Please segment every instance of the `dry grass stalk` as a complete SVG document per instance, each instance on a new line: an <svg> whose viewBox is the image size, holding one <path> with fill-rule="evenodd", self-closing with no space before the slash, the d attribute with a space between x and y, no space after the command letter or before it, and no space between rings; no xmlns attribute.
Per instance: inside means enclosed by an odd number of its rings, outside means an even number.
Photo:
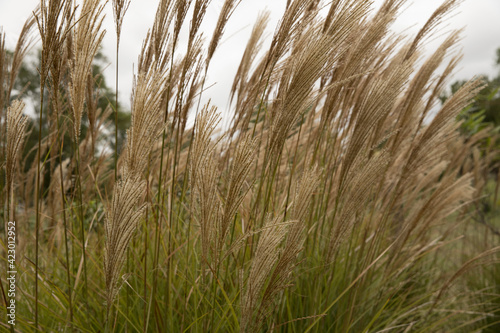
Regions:
<svg viewBox="0 0 500 333"><path fill-rule="evenodd" d="M295 44L296 53L286 66L280 85L277 98L279 102L276 111L271 111L275 114L271 126L271 135L269 141L269 155L279 158L273 158L275 164L279 159L281 150L291 128L297 121L307 106L311 105L313 91L315 83L331 70L328 65L334 64L342 55L347 50L345 41L352 31L356 23L365 15L369 7L365 4L358 4L335 18L327 31L323 33L320 25L314 24Z"/></svg>
<svg viewBox="0 0 500 333"><path fill-rule="evenodd" d="M4 109L6 101L7 90L6 89L8 73L7 71L8 65L8 60L5 45L5 34L3 33L3 29L0 29L0 140L5 141L5 136L6 130L5 128L6 124L4 120ZM1 153L2 159L5 155L5 148L2 148Z"/></svg>
<svg viewBox="0 0 500 333"><path fill-rule="evenodd" d="M135 85L134 84L132 107L132 124L127 133L125 168L124 173L141 174L147 165L148 156L164 125L161 120L162 118L161 99L165 89L166 80L164 74L152 68L149 72L137 74Z"/></svg>
<svg viewBox="0 0 500 333"><path fill-rule="evenodd" d="M218 228L218 252L220 253L228 235L230 229L230 225L233 221L234 217L250 187L248 189L244 190L251 168L256 149L256 139L251 139L249 135L241 140L233 156L230 170L226 197L224 200L224 208Z"/></svg>
<svg viewBox="0 0 500 333"><path fill-rule="evenodd" d="M172 10L174 3L170 0L165 1L160 1L158 5L152 30L148 32L143 45L141 53L139 56L139 63L138 68L139 72L147 72L150 67L154 65L161 71L165 71L170 59L169 57L171 52L170 47L168 44L169 29L174 16Z"/></svg>
<svg viewBox="0 0 500 333"><path fill-rule="evenodd" d="M51 66L55 59L55 54L62 52L65 49L62 47L70 28L71 18L74 14L72 7L71 2L64 0L40 0L40 11L35 13L35 17L42 41L42 55L40 71L40 82L44 83L48 75Z"/></svg>
<svg viewBox="0 0 500 333"><path fill-rule="evenodd" d="M258 329L268 314L270 303L268 298L266 304L262 300L262 295L265 291L267 282L270 275L272 275L275 267L280 258L280 247L287 233L288 224L281 222L282 216L280 215L274 219L268 216L259 239L245 289L242 295L241 304L241 311L240 332L249 332ZM273 290L268 291L273 293Z"/></svg>
<svg viewBox="0 0 500 333"><path fill-rule="evenodd" d="M449 99L445 103L439 113L433 119L427 128L421 133L417 139L418 143L411 152L408 158L408 163L405 167L406 172L421 172L423 168L436 162L446 153L445 144L457 136L455 118L459 111L471 103L472 99L484 87L481 79L471 80L466 84Z"/></svg>
<svg viewBox="0 0 500 333"><path fill-rule="evenodd" d="M42 170L45 164L42 161L42 136L44 93L45 85L50 71L58 57L63 51L63 45L69 30L68 26L74 13L70 2L63 0L48 0L48 5L46 0L40 0L40 11L34 14L36 19L42 42L41 62L38 71L40 75L40 107L38 139L38 148L36 161L37 165L35 196L35 291L35 309L34 313L36 329L39 329L38 324L38 305L39 301L38 297L39 243L39 231L41 223L41 208L42 204L41 195L42 188L41 187Z"/></svg>
<svg viewBox="0 0 500 333"><path fill-rule="evenodd" d="M369 141L370 136L379 131L377 127L383 124L403 90L411 72L411 67L404 65L392 68L390 72L383 76L372 80L366 94L359 103L357 116L352 127L352 133L349 139L349 144L346 150L341 172L340 177L339 192L343 192L344 184L353 177L349 177L350 170L357 172L356 167L352 168L358 158L364 158L362 152L372 148Z"/></svg>
<svg viewBox="0 0 500 333"><path fill-rule="evenodd" d="M461 0L445 0L434 12L417 34L412 43L406 54L406 60L410 57L417 51L418 47L426 38L430 38L435 29L441 24L444 18L460 4Z"/></svg>
<svg viewBox="0 0 500 333"><path fill-rule="evenodd" d="M7 111L7 140L5 170L6 168L6 182L8 199L11 205L13 204L14 180L17 160L18 160L20 151L23 145L28 119L28 117L23 115L23 111L26 105L20 100L14 100ZM12 207L8 207L8 211L12 212ZM11 220L11 216L7 216L7 220Z"/></svg>
<svg viewBox="0 0 500 333"><path fill-rule="evenodd" d="M266 11L259 14L259 15L255 23L251 34L249 38L239 66L235 75L230 94L230 102L238 91L240 96L248 83L248 75L252 65L261 47L263 33L269 21L269 17L270 13Z"/></svg>
<svg viewBox="0 0 500 333"><path fill-rule="evenodd" d="M264 72L271 66L271 70L275 65L286 53L289 50L291 43L294 39L298 30L298 26L300 23L300 18L309 6L314 0L294 0L287 8L275 32L265 61Z"/></svg>
<svg viewBox="0 0 500 333"><path fill-rule="evenodd" d="M218 197L218 192L217 183L220 176L215 156L218 141L213 142L212 137L220 120L220 114L216 113L216 108L206 105L197 117L197 124L192 151L192 157L190 163L190 187L192 188L194 209L200 226L203 259L207 264L218 259L215 252L217 227L219 225L222 211L221 203Z"/></svg>
<svg viewBox="0 0 500 333"><path fill-rule="evenodd" d="M192 84L191 88L195 88L198 84L197 82L199 74L200 74L201 66L200 60L202 51L203 41L199 36L192 43L188 45L188 50L181 63L181 71L177 86L177 97L175 103L175 107L173 115L173 124L178 125L183 129L187 121L188 111L187 109L182 112L184 108L183 105L191 105L193 102L194 93L197 91L191 89L191 93L186 94L191 80Z"/></svg>
<svg viewBox="0 0 500 333"><path fill-rule="evenodd" d="M327 257L332 260L342 241L348 237L356 221L356 215L365 210L370 203L372 192L374 188L382 178L390 160L388 156L387 152L383 151L366 160L361 158L357 161L357 170L350 175L349 183L341 194L337 193L343 200L341 209L335 216L335 224L332 229Z"/></svg>
<svg viewBox="0 0 500 333"><path fill-rule="evenodd" d="M212 0L196 0L193 11L193 13L190 26L188 44L189 46L193 42L203 21L207 8L211 1Z"/></svg>
<svg viewBox="0 0 500 333"><path fill-rule="evenodd" d="M305 214L310 205L312 196L319 182L319 175L316 169L310 169L305 172L297 184L290 213L290 219L283 224L281 214L274 219L269 215L262 230L252 262L247 284L241 299L242 305L240 332L247 332L260 330L264 322L272 310L278 294L289 286L291 275L297 263L297 258L303 247L305 236ZM285 245L281 245L286 237Z"/></svg>
<svg viewBox="0 0 500 333"><path fill-rule="evenodd" d="M105 229L106 240L105 247L104 268L106 283L106 298L108 309L108 313L119 290L120 285L120 273L122 269L125 258L126 251L132 237L146 208L146 204L139 205L144 193L146 186L146 182L142 180L140 175L127 174L122 180L115 184L112 201L108 204L106 212Z"/></svg>
<svg viewBox="0 0 500 333"><path fill-rule="evenodd" d="M35 41L35 37L32 35L36 20L35 19L35 15L37 15L37 10L35 10L35 14L29 17L28 19L24 24L21 31L13 54L11 64L10 71L9 86L6 99L9 101L15 81L20 69L22 63L24 58L29 51L33 45Z"/></svg>
<svg viewBox="0 0 500 333"><path fill-rule="evenodd" d="M131 0L112 0L113 13L114 17L116 31L117 37L117 44L119 44L119 42L121 35L121 31L124 17L129 7Z"/></svg>
<svg viewBox="0 0 500 333"><path fill-rule="evenodd" d="M5 80L7 72L7 61L5 45L5 35L1 29L0 32L0 116L4 115L3 114L3 110L6 92L5 89ZM1 116L0 119L4 119Z"/></svg>
<svg viewBox="0 0 500 333"><path fill-rule="evenodd" d="M201 74L203 64L199 58L195 65L196 66L190 74L191 83L188 91L185 95L185 99L182 106L180 114L180 118L181 124L180 122L181 140L180 138L179 143L183 142L182 138L186 128L188 117L189 112L194 104L195 99L196 95L200 93L202 83L200 82L199 78Z"/></svg>
<svg viewBox="0 0 500 333"><path fill-rule="evenodd" d="M195 133L195 137L193 143L191 164L190 165L190 175L191 187L194 187L198 180L197 177L197 171L203 168L203 162L214 154L216 145L210 139L216 134L216 128L220 122L220 114L216 112L216 107L212 106L206 105L197 117L197 122L198 124Z"/></svg>
<svg viewBox="0 0 500 333"><path fill-rule="evenodd" d="M206 63L206 67L210 63L213 56L219 44L221 38L224 32L226 24L236 8L242 0L225 0L223 5L214 31L212 34L212 38L209 44L207 52Z"/></svg>
<svg viewBox="0 0 500 333"><path fill-rule="evenodd" d="M401 131L393 138L393 151L398 148L398 144L401 143L401 136L404 131L414 133L418 130L419 120L417 114L421 114L421 101L425 93L427 93L427 86L433 74L441 63L449 49L455 45L459 37L459 32L453 32L441 45L429 59L422 66L410 83L405 97L397 107L401 109L398 120Z"/></svg>
<svg viewBox="0 0 500 333"><path fill-rule="evenodd" d="M176 0L175 7L175 20L173 32L174 40L173 44L176 46L179 35L185 19L188 11L190 7L193 0Z"/></svg>
<svg viewBox="0 0 500 333"><path fill-rule="evenodd" d="M85 97L87 82L92 74L92 63L102 41L104 37L105 31L101 31L103 19L102 13L105 6L100 4L100 0L86 0L83 4L80 15L78 19L74 39L74 46L71 70L71 82L69 86L74 125L74 136L77 143L80 137L81 121L84 109Z"/></svg>
<svg viewBox="0 0 500 333"><path fill-rule="evenodd" d="M134 86L132 106L132 123L128 133L125 151L125 158L121 181L115 184L112 201L106 208L106 220L105 227L106 237L105 260L104 264L106 275L106 282L108 314L118 290L119 277L124 261L126 250L129 246L130 240L142 216L146 206L143 204L138 207L146 189L146 183L142 174L148 165L148 158L164 127L161 121L162 117L161 100L165 87L164 74L153 69L146 73L139 73Z"/></svg>

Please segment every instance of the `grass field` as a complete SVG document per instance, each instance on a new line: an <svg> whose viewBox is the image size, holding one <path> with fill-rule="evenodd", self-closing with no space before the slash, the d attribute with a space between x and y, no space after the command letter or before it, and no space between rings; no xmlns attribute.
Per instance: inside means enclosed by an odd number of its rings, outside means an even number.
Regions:
<svg viewBox="0 0 500 333"><path fill-rule="evenodd" d="M442 32L439 25L458 5L458 1L446 0L413 37L393 34L390 29L406 0L386 0L378 11L372 11L370 2L358 0L291 0L277 27L267 27L268 14L262 12L254 26L228 96L231 102L230 127L221 130L222 115L213 104L200 104L212 58L226 56L217 52L226 24L240 0L225 0L214 32L199 30L210 0L161 0L137 63L131 102L131 124L123 147L118 147L117 99L104 109L92 65L103 39L103 6L113 6L118 53L122 23L128 7L127 1L81 0L43 0L25 26L13 53L5 49L5 37L0 38L0 119L2 224L0 242L1 273L15 270L15 284L8 273L1 274L0 332L497 332L500 327L500 299L498 166L499 152L494 144L486 145L484 138L496 136L489 127L467 137L459 132L458 115L484 86L480 78L469 81L443 104L438 101L461 57L457 50L461 31L450 31L433 53L423 51L427 42ZM42 48L38 71L40 108L33 123L24 114L26 107L13 87L26 54L32 45L31 33L39 34ZM27 134L38 134L37 145L25 148ZM262 50L264 32L273 33L270 47ZM180 47L181 30L187 31L185 47Z"/></svg>

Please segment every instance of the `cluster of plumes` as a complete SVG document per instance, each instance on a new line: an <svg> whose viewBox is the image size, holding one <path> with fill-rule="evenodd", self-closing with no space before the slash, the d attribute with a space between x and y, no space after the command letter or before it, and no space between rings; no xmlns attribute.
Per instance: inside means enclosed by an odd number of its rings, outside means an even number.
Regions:
<svg viewBox="0 0 500 333"><path fill-rule="evenodd" d="M192 190L193 207L196 219L200 229L203 256L206 263L213 268L218 265L221 258L226 256L223 252L231 225L240 206L246 194L250 188L245 186L251 167L255 150L256 140L245 137L235 151L230 168L225 196L220 192L218 183L221 177L218 167L217 153L218 149L217 145L223 138L213 139L221 116L216 112L216 108L206 105L197 118L197 127L195 132L190 165L190 186Z"/></svg>
<svg viewBox="0 0 500 333"><path fill-rule="evenodd" d="M72 62L70 70L71 74L71 82L69 86L73 116L73 133L75 137L75 142L79 142L80 136L82 114L83 116L87 85L87 81L93 80L92 69L92 64L106 32L102 30L103 15L104 5L102 5L100 0L86 0L83 3L79 17L77 18L76 27L74 28L73 45L71 61Z"/></svg>
<svg viewBox="0 0 500 333"><path fill-rule="evenodd" d="M111 305L119 288L118 284L121 271L129 243L143 215L146 204L140 204L145 192L146 182L142 172L147 168L149 156L164 127L162 120L163 112L161 105L162 96L165 89L165 73L153 69L147 72L141 72L137 75L133 90L131 127L127 132L127 140L125 148L125 159L121 172L121 179L115 184L111 201L108 205L106 211L105 230L106 238L104 266L106 281L108 306Z"/></svg>
<svg viewBox="0 0 500 333"><path fill-rule="evenodd" d="M147 186L143 173L148 166L148 161L161 132L165 129L163 102L166 89L166 73L170 51L165 49L170 23L172 18L169 12L171 8L171 1L160 1L152 31L148 32L139 58L138 73L135 77L132 95L132 103L131 126L127 131L127 138L121 172L121 178L114 186L112 200L107 206L106 210L105 229L106 237L104 266L106 282L106 299L109 311L120 288L120 275L125 258L126 250L148 204L141 204ZM114 6L118 37L125 11L128 7L128 3L116 1Z"/></svg>
<svg viewBox="0 0 500 333"><path fill-rule="evenodd" d="M450 228L446 219L472 200L478 200L489 176L478 142L489 134L481 132L466 141L459 135L456 115L470 103L483 86L480 80L469 81L439 108L436 101L461 57L453 51L460 33L453 31L428 59L423 59L422 47L436 32L440 22L459 1L445 0L412 40L388 32L406 0L386 0L375 14L370 11L371 2L359 0L290 0L267 50L261 50L270 14L260 13L251 33L229 93L234 119L227 132L220 135L221 114L209 103L199 110L200 94L225 27L240 0L224 0L213 35L206 44L199 31L211 0L160 0L152 27L146 36L138 61L132 96L132 123L118 165L114 187L104 209L104 247L88 247L99 258L104 251L105 296L109 315L123 281L122 272L128 249L137 261L144 260L144 300L152 307L158 331L177 324L178 318L161 318L163 311L177 315L177 305L184 310L182 325L216 331L214 321L221 320L219 330L258 331L292 323L301 329L299 321L322 318L339 331L366 331L388 327L411 327L435 319L433 309L444 299L454 275L442 287L428 288L421 298L417 283L433 284L436 273L419 268L425 256L442 246ZM104 162L95 159L95 146L112 109L100 110L91 65L102 39L103 4L98 0L86 0L77 8L68 1L46 0L27 24L11 61L6 57L4 37L0 37L0 113L8 101L19 66L30 44L29 29L37 21L42 37L41 81L50 81L49 139L40 144L37 159L21 184L29 207L36 166L47 166L50 177L47 202L54 202L55 188L60 188L60 206L54 205L50 220L73 213L65 204L72 204L68 192L74 170L70 157L63 161L62 136L66 124L73 119L73 135L82 156L80 172L97 183L85 186L83 198L105 198L100 191L110 174ZM5 151L7 185L12 192L18 157L26 128L22 102L14 101L7 112ZM113 0L112 5L115 18L118 48L124 16L131 1ZM145 215L145 242L131 247L133 236ZM79 143L84 110L88 111L89 131ZM284 292L295 284L304 287L310 297ZM99 235L91 228L87 240L99 244ZM144 306L144 327L147 332L150 307ZM180 51L182 30L187 32L187 47ZM188 116L196 112L194 128L188 129ZM409 311L390 313L395 305L409 307ZM167 284L165 298L159 296L163 281ZM40 154L52 147L44 164ZM145 213L152 201L155 205L151 215ZM473 266L475 262L465 262L463 271ZM154 231L154 250L148 241ZM147 302L151 275L153 290ZM304 263L304 269L298 275L298 263ZM68 274L68 286L72 286L72 274ZM354 285L359 289L345 297ZM80 294L68 300L81 301ZM68 273L73 267L67 258ZM67 110L73 117L62 117Z"/></svg>
<svg viewBox="0 0 500 333"><path fill-rule="evenodd" d="M44 108L44 99L45 91L49 78L51 86L52 103L46 103L53 107L53 111L47 116L47 110L41 112L39 127L42 127L42 121L49 119L49 140L43 144L40 135L36 161L38 161L36 176L35 200L37 207L36 212L37 226L39 223L40 217L39 210L43 200L40 200L40 182L43 182L42 167L46 165L42 161L42 155L49 146L55 147L55 143L60 133L60 128L56 128L55 124L59 124L58 119L62 110L60 90L60 85L66 69L67 63L66 59L68 52L66 47L71 30L75 13L75 8L70 1L62 0L41 0L38 8L34 13L34 18L37 24L41 40L42 45L40 64L38 71L40 75L40 85L41 89L40 100L41 107ZM50 149L50 157L55 159L57 149ZM56 201L53 197L54 193L52 190L50 194L51 204Z"/></svg>
<svg viewBox="0 0 500 333"><path fill-rule="evenodd" d="M166 110L165 117L170 116L172 133L176 126L182 134L186 126L188 114L200 88L200 78L202 62L203 40L199 33L199 28L204 18L209 1L203 0L198 0L194 3L193 16L189 29L187 51L180 59L174 59L175 52L178 46L180 32L185 20L192 1L173 0L165 0L159 2L153 26L146 36L139 59L139 71L147 71L147 68L154 67L158 70L167 72L169 83L164 93L162 103Z"/></svg>
<svg viewBox="0 0 500 333"><path fill-rule="evenodd" d="M335 146L327 162L334 172L332 176L338 186L334 198L339 197L335 204L341 208L334 213L336 222L332 232L332 246L336 247L349 229L355 215L364 206L359 203L371 199L370 192L388 176L389 165L399 168L397 175L421 174L430 165L445 158L447 141L455 135L453 118L481 87L478 81L471 82L463 88L460 101L443 107L426 128L422 129L425 120L434 104L422 102L427 93L431 94L431 101L435 99L459 58L454 57L441 77L433 82L435 72L449 50L459 39L454 31L410 80L418 59L419 45L428 38L443 15L456 6L456 1L448 1L435 12L415 39L396 52L396 47L402 44L402 39L387 37L389 24L393 22L404 1L387 1L370 21L366 19L370 5L360 1L336 1L332 3L327 19L319 21L304 19L315 16L306 11L312 3L305 1L291 1L273 40L269 53L262 59L265 66L257 65L253 75L263 75L263 68L270 67L280 59L285 52L290 51L290 56L281 62L269 84L275 86L276 99L267 106L270 119L263 129L268 141L264 163L279 163L283 147L292 147L291 133L298 135L296 129L302 114L311 128L304 140L313 147L308 158L318 159L328 146L322 146L321 140L330 132ZM242 107L242 101L251 98L255 106L264 93L262 88L253 90L236 87L251 86L252 80L245 68L251 68L251 55L255 53L257 42L252 42L241 62L240 69L233 85L232 94L237 96L235 123L244 131L248 130L248 120L255 116L255 110ZM260 17L253 32L257 41L263 21ZM317 82L321 82L319 90L315 91ZM435 133L430 144L430 133ZM322 120L317 127L318 116ZM405 168L402 161L407 161Z"/></svg>
<svg viewBox="0 0 500 333"><path fill-rule="evenodd" d="M143 192L137 190L127 195L124 187L134 183L143 190L145 182L141 176L147 165L148 160L161 133L165 136L172 135L176 129L177 138L183 134L187 121L188 113L194 104L195 97L201 86L202 51L203 41L199 35L199 29L210 1L198 0L194 2L193 17L190 24L188 46L185 54L180 61L173 59L178 42L180 32L193 1L179 0L175 1L165 0L159 2L153 26L146 36L138 63L138 73L134 87L132 105L132 126L127 132L127 141L124 153L123 167L121 173L122 180L115 185L113 199L107 210L106 229L106 250L105 265L108 306L112 303L118 289L117 284L120 271L123 265L124 255L123 251L116 251L120 243L119 250L126 248L141 216L127 210L128 217L121 216L124 206L138 207ZM202 158L209 162L196 172L203 172L205 190L214 188L216 160L207 158L210 153L205 152ZM219 30L223 30L226 23L235 6L234 1L228 1L228 10L221 14L225 19L218 24ZM207 193L205 200L210 200L210 209L217 209L217 204L212 205L217 192ZM202 239L212 239L206 234L214 231L205 225L202 234ZM222 31L218 31L218 38L213 44L211 50L215 53ZM172 125L169 134L166 126L169 121ZM222 223L228 227L225 216ZM199 154L193 148L193 156ZM205 216L213 211L204 212ZM174 156L174 164L178 156Z"/></svg>
<svg viewBox="0 0 500 333"><path fill-rule="evenodd" d="M210 249L216 236L216 227L220 212L220 206L218 200L218 190L217 186L218 176L217 163L215 158L216 142L211 141L216 127L220 121L220 115L216 114L216 107L209 108L207 105L197 118L197 127L193 144L193 155L190 165L190 182L196 207L198 221L200 228L202 248L202 253L208 263L210 253L216 249Z"/></svg>
<svg viewBox="0 0 500 333"><path fill-rule="evenodd" d="M111 202L107 204L105 226L106 243L105 247L104 270L106 282L106 299L109 308L112 304L119 289L120 275L126 255L126 251L130 241L137 227L146 207L146 204L139 205L144 193L146 185L140 175L129 174L115 184Z"/></svg>
<svg viewBox="0 0 500 333"><path fill-rule="evenodd" d="M256 166L268 171L266 179L271 180L274 173L286 175L283 152L301 149L297 163L303 170L307 164L321 163L325 170L327 186L321 189L326 213L314 227L323 236L317 247L328 263L336 259L343 244L360 225L380 234L393 230L394 253L419 243L420 249L426 249L425 235L432 223L450 214L471 197L470 176L458 174L448 163L448 143L457 135L454 117L482 87L479 81L470 82L425 125L425 120L434 106L430 101L436 98L460 57L454 56L441 76L434 80L434 73L457 40L457 33L452 33L431 58L412 76L419 59L419 49L444 14L456 5L451 0L439 8L412 42L404 45L402 39L388 36L388 27L405 1L387 1L371 20L366 19L369 8L367 2L353 1L334 1L325 20L317 20L318 1L291 1L273 39L270 49L260 63L254 65L268 17L265 13L260 16L253 30L232 87L231 98L236 100L234 122L229 134L241 133L235 140L231 155L224 160L231 161L225 195L220 186L222 176L218 143L224 138L214 139L220 116L208 104L197 118L189 163L192 215L200 229L202 262L213 271L250 236L258 238L241 303L241 330L248 331L262 327L277 297L287 286L304 241L306 212L312 192L318 185L318 173L306 171L284 217L265 212L265 224L244 234L239 241L228 244L227 237L233 221L251 187L247 185L250 177L258 140L252 138L256 128L260 131L260 143L266 142L263 160L257 159ZM203 42L196 35L209 1L196 1L186 56L169 70L173 80L182 83L164 90L162 105L174 104L172 133L176 125L183 132L198 84ZM167 43L167 34L172 23L177 34L187 14L184 2L160 2L154 26L145 43L139 63L140 71L167 70L177 39ZM138 152L134 158L127 149L127 168L138 169L146 162L148 150ZM257 126L261 119L255 117L255 105L266 114L265 121ZM231 13L231 1L226 1L224 7L227 14ZM418 202L410 209L405 208L404 202ZM266 104L272 93L276 94L274 102ZM219 19L225 24L227 15L222 13ZM245 216L250 221L261 212ZM219 39L214 36L210 45L217 45ZM366 220L380 220L366 227ZM408 258L401 255L393 264ZM209 47L208 60L214 55ZM303 126L301 138L297 126ZM143 140L151 143L155 140L151 137ZM140 201L138 193L133 205Z"/></svg>
<svg viewBox="0 0 500 333"><path fill-rule="evenodd" d="M71 28L72 22L74 15L74 9L70 1L62 0L42 0L40 3L40 10L35 15L36 20L40 34L42 43L42 52L41 65L39 70L40 74L40 82L43 84L47 78L50 70L54 63L59 61L59 55L64 51L63 44Z"/></svg>
<svg viewBox="0 0 500 333"><path fill-rule="evenodd" d="M288 287L292 279L291 275L297 263L297 259L302 249L306 236L305 230L306 228L305 219L307 211L310 205L312 196L319 182L319 173L314 169L306 170L297 184L289 217L284 221L283 214L275 217L268 215L264 225L255 251L246 286L241 299L241 313L240 332L254 332L260 330L265 320L270 314L279 294Z"/></svg>
<svg viewBox="0 0 500 333"><path fill-rule="evenodd" d="M252 64L266 17L259 17L243 57L230 94L236 100L233 132L258 132L265 146L255 167L268 170L269 180L274 181L275 173L290 176L284 153L295 154L294 163L299 167L320 163L328 176L320 194L324 199L325 214L314 227L322 237L314 241L328 263L335 262L342 252L345 241L357 237L353 232L363 230L364 234L385 235L392 241L391 264L395 267L409 267L403 263L412 262L429 246L428 231L472 198L471 176L460 172L461 168L450 153L450 143L458 138L456 116L483 87L481 80L473 80L465 85L437 111L435 102L461 57L451 52L458 41L459 32L453 31L430 57L419 66L421 45L432 36L443 17L457 5L457 1L447 1L438 8L414 39L409 42L398 36L389 36L389 26L395 19L405 1L385 1L380 10L368 20L369 4L361 1L333 1L326 20L318 19L312 1L292 1L286 11L267 54L258 64ZM261 234L252 265L268 268L286 252L277 254L276 249L286 233L280 219L267 217L265 226L275 225L276 237L271 236L272 228ZM255 323L256 300L266 294L256 284L266 277L250 273L242 303L249 308L242 309L242 330L253 330L249 323ZM257 259L264 246L275 251L275 257L267 257L261 261ZM451 58L442 73L436 75L438 68L451 53ZM368 258L375 258L376 249L379 244L368 247ZM253 206L265 212L270 204L266 203ZM285 199L286 191L274 199L277 203ZM251 212L249 219L263 213ZM286 186L286 179L274 187ZM260 112L267 114L258 119ZM372 263L366 258L364 265Z"/></svg>

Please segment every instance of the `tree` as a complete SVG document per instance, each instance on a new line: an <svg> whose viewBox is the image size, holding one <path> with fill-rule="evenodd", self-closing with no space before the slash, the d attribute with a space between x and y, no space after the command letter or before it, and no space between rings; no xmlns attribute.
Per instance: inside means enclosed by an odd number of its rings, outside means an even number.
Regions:
<svg viewBox="0 0 500 333"><path fill-rule="evenodd" d="M34 60L22 62L11 99L21 98L33 107L35 117L30 117L28 128L30 128L29 136L26 139L24 156L27 156L25 163L25 168L29 169L36 155L32 149L37 144L39 128L37 119L40 111L40 86L39 75L37 71L41 57L41 51L37 50ZM94 89L98 90L100 97L98 104L98 108L105 110L109 106L115 110L115 91L109 87L103 74L103 69L108 65L108 60L102 52L99 52L94 60L93 69L93 74L96 84ZM123 146L126 135L126 130L130 125L130 112L124 109L123 105L119 105L118 122L118 150ZM99 143L99 145L108 147L111 151L115 151L114 136L104 136ZM71 133L67 132L64 139L64 156L71 156ZM89 124L88 119L82 122L81 134L85 137ZM109 132L114 132L115 123L113 118L114 112L109 117ZM46 137L49 131L47 122L44 122L44 126L42 129L42 137ZM46 102L50 98L44 98ZM45 109L50 105L44 105ZM47 88L44 93L48 94Z"/></svg>
<svg viewBox="0 0 500 333"><path fill-rule="evenodd" d="M464 110L458 118L466 120L471 119L471 118L477 120L480 114L482 126L491 125L494 127L500 127L500 47L496 51L496 57L495 62L498 72L495 77L491 79L487 76L483 74L483 78L486 83L485 87L476 98L472 106ZM443 103L450 96L460 89L468 80L460 80L453 83L450 88L451 92L450 94L444 94L440 97Z"/></svg>

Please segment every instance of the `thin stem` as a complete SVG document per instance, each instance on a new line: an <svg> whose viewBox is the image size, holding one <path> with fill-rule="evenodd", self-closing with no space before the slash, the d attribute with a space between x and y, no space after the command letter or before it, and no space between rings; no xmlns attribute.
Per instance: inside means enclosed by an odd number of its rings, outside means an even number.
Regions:
<svg viewBox="0 0 500 333"><path fill-rule="evenodd" d="M80 155L78 139L75 134L75 139L74 143L76 146L76 164L77 182L79 206L80 231L80 235L82 246L83 265L84 283L84 293L85 303L88 311L88 288L87 271L86 258L85 235L84 225L83 202L83 198L82 193L80 160Z"/></svg>
<svg viewBox="0 0 500 333"><path fill-rule="evenodd" d="M292 166L290 173L289 178L287 189L287 193L285 206L283 220L284 221L286 220L286 216L288 208L289 200L290 193L292 180L296 165L297 154L302 128L304 121L304 117L302 114L302 118L296 142L294 155L293 159Z"/></svg>
<svg viewBox="0 0 500 333"><path fill-rule="evenodd" d="M40 106L39 129L38 137L37 166L36 188L35 191L36 217L35 230L35 314L35 328L38 329L38 263L39 241L40 210L40 193L41 153L41 142L43 113L44 93L44 82L42 82L40 89Z"/></svg>
<svg viewBox="0 0 500 333"><path fill-rule="evenodd" d="M147 265L148 235L148 231L149 209L149 204L146 208L146 213L144 231L144 270L143 274L144 284L143 288L144 288L143 292L144 292L143 296L144 300L147 300ZM150 195L150 185L149 181L150 169L150 163L151 165L150 158L148 159L147 178L146 176L147 182L147 186L146 199L148 203L151 200ZM146 332L147 322L147 306L144 306L143 317L143 331Z"/></svg>
<svg viewBox="0 0 500 333"><path fill-rule="evenodd" d="M155 234L155 246L153 264L153 283L151 296L151 300L149 303L148 313L146 323L147 321L145 330L147 331L148 324L151 307L151 303L154 303L154 308L156 308L156 302L155 298L156 294L156 288L158 271L157 268L159 253L159 237L160 219L162 215L160 212L160 202L162 202L162 183L164 151L165 149L166 129L163 129L162 136L162 141L160 159L160 165L158 183L158 188L157 197ZM175 47L175 40L174 43L171 58L171 65L169 73L168 85L167 92L166 105L163 124L165 124L168 118L169 102L171 90L172 70L173 66L173 62Z"/></svg>
<svg viewBox="0 0 500 333"><path fill-rule="evenodd" d="M117 170L118 150L118 110L119 112L118 95L119 74L118 69L119 71L119 38L117 38L116 43L116 53L115 86L115 141L114 164L114 180L116 183L117 177Z"/></svg>
<svg viewBox="0 0 500 333"><path fill-rule="evenodd" d="M7 217L5 220L4 229L5 227L5 238L6 244L8 241L8 227L7 229L8 222L14 220L10 218L10 209L11 201L13 198L12 182L10 182L6 184L7 188L7 207L6 211L7 213ZM3 289L3 285L1 285L2 291L4 298L6 311L7 313L7 299L5 298L5 294ZM10 329L11 333L15 332L14 324L10 324ZM6 272L10 269L7 269L8 265L8 261L6 259L5 263L6 265L5 270ZM8 256L5 257L8 258Z"/></svg>
<svg viewBox="0 0 500 333"><path fill-rule="evenodd" d="M171 265L172 261L171 254L173 252L172 243L172 235L174 231L173 224L173 216L174 208L173 210L174 202L175 188L176 180L175 182L176 177L177 157L179 142L180 122L176 129L176 135L173 162L172 183L171 187L170 200L169 228L168 247L168 254L169 258L167 264L167 281L166 296L166 302L168 314L167 315L171 318L172 314L171 311L170 296L171 272Z"/></svg>
<svg viewBox="0 0 500 333"><path fill-rule="evenodd" d="M67 231L68 227L67 226L66 209L65 205L66 201L62 167L63 161L63 155L64 135L61 140L61 134L60 130L61 128L59 112L59 107L57 107L57 129L58 137L61 141L59 156L59 167L60 181L61 199L63 219L64 231L65 253L66 265L66 269L68 285L68 300L69 304L70 330L73 331L73 320L72 297L72 290L70 268L69 254L68 239ZM56 87L54 89L55 94L54 98L58 104L58 91Z"/></svg>

